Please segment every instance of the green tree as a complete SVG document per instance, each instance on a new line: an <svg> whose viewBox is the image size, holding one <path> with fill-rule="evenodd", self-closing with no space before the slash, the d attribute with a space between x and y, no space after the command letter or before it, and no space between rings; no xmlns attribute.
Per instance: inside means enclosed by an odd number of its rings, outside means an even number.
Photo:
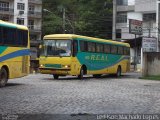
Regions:
<svg viewBox="0 0 160 120"><path fill-rule="evenodd" d="M59 33L63 33L62 20L63 13L62 9L65 8L66 18L66 33L71 33L75 32L75 34L77 34L89 36L104 38L111 38L112 34L112 0L65 0L44 0L43 4L43 8L46 9L47 9L53 13L45 13L43 11L43 30L44 34Z"/></svg>

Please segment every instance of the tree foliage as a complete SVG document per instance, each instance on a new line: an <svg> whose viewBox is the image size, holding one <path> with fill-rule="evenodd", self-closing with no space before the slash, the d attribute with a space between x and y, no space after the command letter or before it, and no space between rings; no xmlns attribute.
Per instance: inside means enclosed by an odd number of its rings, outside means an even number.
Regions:
<svg viewBox="0 0 160 120"><path fill-rule="evenodd" d="M43 9L46 9L50 11L50 12L43 11L43 34L49 34L62 33L64 32L63 28L63 24L62 20L63 16L63 11L65 7L65 18L66 16L65 23L66 33L72 33L89 36L104 38L111 38L112 34L112 0L53 0L44 0L43 3Z"/></svg>

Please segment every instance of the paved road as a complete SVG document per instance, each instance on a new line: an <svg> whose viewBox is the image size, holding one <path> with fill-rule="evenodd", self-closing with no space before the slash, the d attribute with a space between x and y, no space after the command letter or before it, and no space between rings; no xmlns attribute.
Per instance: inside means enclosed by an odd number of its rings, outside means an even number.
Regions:
<svg viewBox="0 0 160 120"><path fill-rule="evenodd" d="M141 75L138 73L129 73L124 75L120 78L116 78L111 76L105 76L99 79L93 78L87 75L84 80L79 80L74 77L69 77L67 78L63 77L58 80L54 80L51 75L33 74L23 78L14 79L9 81L6 87L0 89L0 114L42 114L40 113L49 114L68 114L73 115L79 114L77 115L97 114L128 113L128 114L133 113L142 113L146 114L153 113L160 113L160 81L141 80L137 78Z"/></svg>

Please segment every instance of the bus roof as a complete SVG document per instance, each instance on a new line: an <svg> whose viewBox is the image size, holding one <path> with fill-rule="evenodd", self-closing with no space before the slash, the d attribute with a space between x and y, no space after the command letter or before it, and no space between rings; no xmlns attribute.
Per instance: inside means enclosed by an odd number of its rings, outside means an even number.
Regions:
<svg viewBox="0 0 160 120"><path fill-rule="evenodd" d="M54 39L52 38L57 39L68 39L79 38L79 40L82 39L90 40L102 42L106 42L112 44L116 44L123 45L129 47L131 46L127 43L121 42L119 42L117 41L104 39L91 37L84 36L72 34L52 34L44 36L44 40L47 39Z"/></svg>
<svg viewBox="0 0 160 120"><path fill-rule="evenodd" d="M13 23L7 22L0 20L0 26L3 26L7 27L20 29L24 30L28 30L28 28L26 26L22 25L15 24Z"/></svg>

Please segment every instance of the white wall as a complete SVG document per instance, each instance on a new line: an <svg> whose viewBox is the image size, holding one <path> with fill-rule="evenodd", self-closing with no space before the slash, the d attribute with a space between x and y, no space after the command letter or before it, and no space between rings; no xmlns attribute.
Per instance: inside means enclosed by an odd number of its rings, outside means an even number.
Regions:
<svg viewBox="0 0 160 120"><path fill-rule="evenodd" d="M148 13L152 13L156 11L156 4L157 0L135 0L135 11L138 12Z"/></svg>
<svg viewBox="0 0 160 120"><path fill-rule="evenodd" d="M134 39L135 37L135 35L133 34L129 34L129 19L133 19L140 20L142 21L143 17L142 13L128 12L127 15L127 22L126 27L124 26L119 26L116 28L120 27L122 31L122 39Z"/></svg>
<svg viewBox="0 0 160 120"><path fill-rule="evenodd" d="M40 5L35 5L35 12L41 12L42 8L42 6Z"/></svg>
<svg viewBox="0 0 160 120"><path fill-rule="evenodd" d="M149 30L148 30L150 27L150 31L151 35L150 33L151 37L157 37L156 31L157 33L156 25L156 21L149 21L147 22L143 22L143 36L149 36Z"/></svg>
<svg viewBox="0 0 160 120"><path fill-rule="evenodd" d="M14 0L14 23L17 23L17 18L19 17L20 18L24 18L24 25L27 26L28 22L28 0ZM17 3L24 3L25 5L25 7L24 14L22 15L19 14L19 10L17 10Z"/></svg>
<svg viewBox="0 0 160 120"><path fill-rule="evenodd" d="M34 19L34 25L35 29L41 29L41 20L39 19Z"/></svg>
<svg viewBox="0 0 160 120"><path fill-rule="evenodd" d="M157 75L155 76L160 75L160 57L159 59L160 53L158 52L152 52L150 53L144 53L143 64L143 68L142 75L145 76L150 76Z"/></svg>
<svg viewBox="0 0 160 120"><path fill-rule="evenodd" d="M14 2L13 1L9 1L9 8L14 9Z"/></svg>
<svg viewBox="0 0 160 120"><path fill-rule="evenodd" d="M135 5L135 0L128 0L128 5Z"/></svg>
<svg viewBox="0 0 160 120"><path fill-rule="evenodd" d="M142 13L132 12L128 12L127 15L127 24L129 28L129 19L133 19L142 21L143 20L143 16Z"/></svg>

